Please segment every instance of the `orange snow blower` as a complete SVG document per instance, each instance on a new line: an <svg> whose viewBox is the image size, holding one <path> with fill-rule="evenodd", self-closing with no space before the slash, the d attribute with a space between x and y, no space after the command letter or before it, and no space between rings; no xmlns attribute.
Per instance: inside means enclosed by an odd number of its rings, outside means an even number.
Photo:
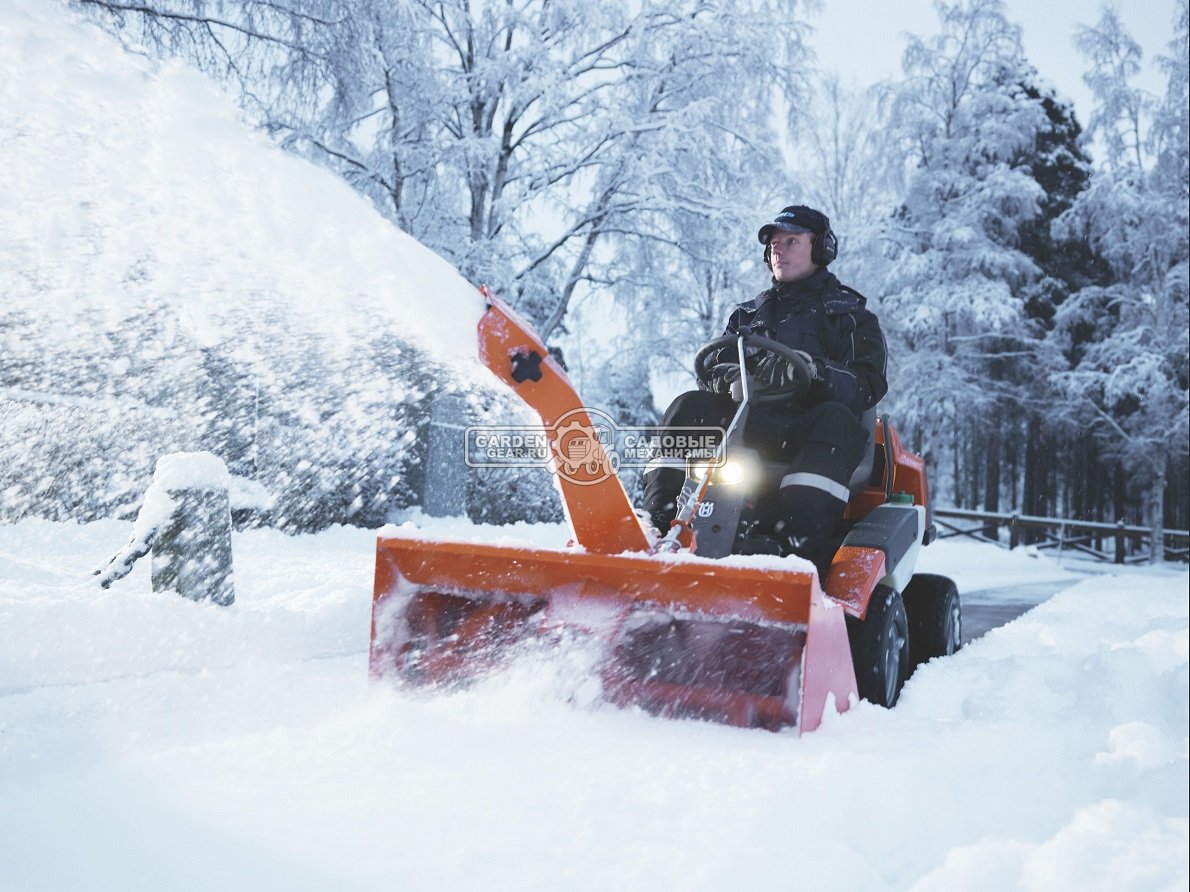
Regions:
<svg viewBox="0 0 1190 892"><path fill-rule="evenodd" d="M436 539L388 527L378 536L369 671L407 683L450 684L474 678L529 639L578 633L599 643L598 673L604 700L670 717L696 717L744 727L815 729L827 710L845 711L859 695L891 707L913 663L955 650L959 641L958 595L949 579L912 574L918 549L933 537L926 509L926 482L921 459L904 451L888 422L875 423L868 458L858 474L839 547L823 590L811 563L745 548L755 499L724 473L738 442L736 424L723 435L716 461L690 471L677 521L664 539L651 545L615 472L618 463L562 370L530 328L484 287L487 309L479 325L479 359L540 415L545 443L574 536L568 545L548 548ZM782 352L782 345L752 337L747 346ZM718 339L699 352L702 357L731 339ZM742 422L749 400L745 393L736 422Z"/></svg>

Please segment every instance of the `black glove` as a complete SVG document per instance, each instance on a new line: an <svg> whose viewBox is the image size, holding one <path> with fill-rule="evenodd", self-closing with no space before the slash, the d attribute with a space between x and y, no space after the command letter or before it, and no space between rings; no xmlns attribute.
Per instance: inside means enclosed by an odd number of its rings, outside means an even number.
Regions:
<svg viewBox="0 0 1190 892"><path fill-rule="evenodd" d="M780 387L792 382L792 371L786 362L774 353L766 353L757 361L754 371L754 375L761 384L768 387Z"/></svg>
<svg viewBox="0 0 1190 892"><path fill-rule="evenodd" d="M774 353L766 353L756 365L755 376L761 383L769 387L784 387L794 383L797 376L792 364L787 360ZM823 379L821 361L814 358L804 351L800 350L793 350L806 364L809 371L810 383Z"/></svg>
<svg viewBox="0 0 1190 892"><path fill-rule="evenodd" d="M708 375L708 389L715 393L724 394L730 394L732 384L740 379L741 374L739 365L734 363L719 363L712 367Z"/></svg>
<svg viewBox="0 0 1190 892"><path fill-rule="evenodd" d="M814 357L802 350L793 350L806 364L809 370L811 383L823 380L825 372L825 366L823 360Z"/></svg>

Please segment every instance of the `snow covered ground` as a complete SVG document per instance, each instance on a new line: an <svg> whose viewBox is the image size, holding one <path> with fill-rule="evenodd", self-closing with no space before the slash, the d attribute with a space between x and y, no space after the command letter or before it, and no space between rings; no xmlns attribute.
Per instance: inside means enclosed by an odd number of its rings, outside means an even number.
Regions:
<svg viewBox="0 0 1190 892"><path fill-rule="evenodd" d="M1052 600L914 676L893 712L862 705L803 738L652 718L599 706L565 654L528 659L468 691L449 693L404 692L369 683L366 664L374 533L352 528L293 538L263 529L235 534L235 606L225 609L152 594L144 561L107 591L90 574L128 541L132 524L111 520L81 526L30 520L0 528L0 889L318 889L333 888L634 889L1186 889L1188 881L1188 576L1183 568L1131 568L1099 577L1051 558L947 541L925 550L921 569L953 575L963 592L1065 583ZM49 344L97 333L75 327L85 315L114 331L146 305L170 299L196 328L236 338L236 312L286 309L285 325L329 323L327 343L347 342L398 284L410 328L444 306L462 320L479 312L472 287L329 175L284 155L238 123L229 101L192 72L134 57L58 2L8 0L0 6L0 280L5 300L45 316ZM559 544L566 534L553 526L495 530L418 518L433 531ZM466 377L471 335L450 339L424 338Z"/></svg>
<svg viewBox="0 0 1190 892"><path fill-rule="evenodd" d="M126 541L131 525L113 521L77 526L28 520L0 531L0 889L410 888L571 889L745 888L892 889L1179 889L1187 885L1188 579L1182 568L1128 569L1117 575L1085 576L1044 557L976 544L941 542L924 551L922 569L951 574L968 590L1049 579L1070 584L1052 599L945 660L927 664L910 681L896 710L862 705L803 738L616 711L585 696L562 655L529 658L472 689L453 693L408 692L369 682L366 668L374 533L346 527L296 539L263 529L235 534L237 604L225 609L152 593L145 561L107 591L90 573ZM483 538L510 533L421 518L423 526ZM556 527L521 527L513 536L555 545L565 534Z"/></svg>

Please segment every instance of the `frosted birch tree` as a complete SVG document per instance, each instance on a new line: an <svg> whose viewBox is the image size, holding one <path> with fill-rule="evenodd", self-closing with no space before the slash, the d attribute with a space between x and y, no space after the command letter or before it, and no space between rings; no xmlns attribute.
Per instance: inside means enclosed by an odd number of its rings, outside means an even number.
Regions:
<svg viewBox="0 0 1190 892"><path fill-rule="evenodd" d="M583 288L620 278L618 254L663 236L689 258L704 257L713 238L716 264L735 251L719 224L741 204L739 183L775 152L769 97L773 89L796 102L800 94L798 59L803 50L799 0L684 0L574 4L527 0L497 3L468 0L227 0L217 5L202 0L78 0L138 25L137 38L195 59L207 69L234 80L264 126L292 149L331 166L373 199L398 225L457 264L467 278L493 285L553 337ZM674 236L674 225L683 212L701 219L697 246Z"/></svg>

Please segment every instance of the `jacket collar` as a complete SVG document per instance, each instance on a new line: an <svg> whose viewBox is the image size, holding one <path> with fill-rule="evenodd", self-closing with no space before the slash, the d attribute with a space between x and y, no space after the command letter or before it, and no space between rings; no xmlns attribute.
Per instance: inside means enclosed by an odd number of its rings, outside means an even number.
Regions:
<svg viewBox="0 0 1190 892"><path fill-rule="evenodd" d="M832 273L824 267L808 277L792 282L778 282L774 279L770 288L761 295L760 303L773 299L784 301L799 299L803 297L821 292L837 281Z"/></svg>

